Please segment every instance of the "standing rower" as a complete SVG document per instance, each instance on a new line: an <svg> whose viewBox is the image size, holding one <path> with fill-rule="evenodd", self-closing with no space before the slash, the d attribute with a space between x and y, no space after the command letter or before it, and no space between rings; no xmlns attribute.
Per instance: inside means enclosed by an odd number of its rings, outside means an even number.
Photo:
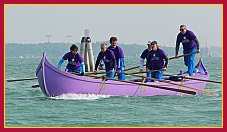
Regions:
<svg viewBox="0 0 227 132"><path fill-rule="evenodd" d="M148 61L148 65L147 63L148 69L147 67L147 72L151 72L151 77L160 80L162 79L163 71L166 71L168 63L168 58L166 54L163 50L158 47L158 45L157 41L152 41L151 43L152 47L152 51L149 52ZM153 72L150 70L158 70L160 71ZM164 62L165 60L165 64Z"/></svg>
<svg viewBox="0 0 227 132"><path fill-rule="evenodd" d="M115 37L111 37L110 40L110 44L112 45L107 48L113 51L116 58L117 66L118 79L121 80L125 80L125 74L121 73L124 72L125 68L124 59L124 54L122 50L118 45L117 47L117 38Z"/></svg>
<svg viewBox="0 0 227 132"><path fill-rule="evenodd" d="M58 66L59 70L61 68L62 64L65 60L68 60L68 63L65 70L68 72L74 72L78 73L83 76L85 71L84 59L81 56L78 52L78 47L74 44L72 44L70 48L70 52L66 53L60 61L59 60Z"/></svg>
<svg viewBox="0 0 227 132"><path fill-rule="evenodd" d="M183 53L186 54L194 52L200 53L200 49L199 42L197 38L193 32L189 30L188 31L185 25L181 25L180 28L180 32L177 37L176 44L176 48L175 55L176 53L175 57L178 57L178 53L180 44L181 42L183 46ZM195 69L194 64L195 54L190 54L192 55L184 56L184 62L187 67L188 67L188 71L187 72L189 75L190 76L194 73L196 73L196 67Z"/></svg>
<svg viewBox="0 0 227 132"><path fill-rule="evenodd" d="M149 40L147 46L149 47L143 51L140 57L140 72L143 72L144 62L145 58L146 60L146 71L147 69L147 64L149 52L152 50L152 46L150 41ZM147 73L147 77L151 78L151 73ZM146 80L149 82L150 82L150 80Z"/></svg>
<svg viewBox="0 0 227 132"><path fill-rule="evenodd" d="M100 53L98 55L95 66L94 74L98 73L97 72L97 68L100 68L98 69L101 70L103 69L103 65L98 66L100 67L97 66L100 64L100 61L104 62L104 66L105 64L107 78L114 78L114 77L116 70L116 59L114 54L113 51L112 51L107 48L107 44L106 43L102 43L100 47L101 49Z"/></svg>

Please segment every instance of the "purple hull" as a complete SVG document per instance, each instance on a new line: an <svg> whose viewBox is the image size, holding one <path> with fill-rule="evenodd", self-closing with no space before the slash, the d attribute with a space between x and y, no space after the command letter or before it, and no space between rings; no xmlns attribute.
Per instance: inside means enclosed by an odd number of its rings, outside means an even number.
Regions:
<svg viewBox="0 0 227 132"><path fill-rule="evenodd" d="M95 79L82 76L73 75L64 71L62 71L50 64L46 57L46 54L44 53L43 57L36 71L36 75L38 78L39 85L44 95L49 97L58 96L64 94L101 94L117 96L144 96L167 95L189 95L184 93L166 90L146 86L142 86L137 84L130 84L128 83L109 80L107 81L103 81L100 79ZM208 79L209 76L201 60L200 60L196 67L200 71L194 75L193 74L193 78ZM149 82L145 83L153 85L166 87L191 91L195 91L198 96L202 92L174 85L161 82ZM184 80L183 85L185 85L202 89L206 88L206 83L201 81L191 80ZM179 84L181 84L181 82L170 81Z"/></svg>

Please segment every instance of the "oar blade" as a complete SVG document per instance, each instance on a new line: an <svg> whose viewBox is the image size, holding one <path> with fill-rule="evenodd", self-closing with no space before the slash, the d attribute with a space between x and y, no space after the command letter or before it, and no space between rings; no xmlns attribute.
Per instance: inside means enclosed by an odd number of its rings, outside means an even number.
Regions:
<svg viewBox="0 0 227 132"><path fill-rule="evenodd" d="M192 91L185 90L181 89L177 89L165 87L166 88L161 88L163 89L173 91L184 93L194 95L196 95L196 92Z"/></svg>
<svg viewBox="0 0 227 132"><path fill-rule="evenodd" d="M38 85L32 85L32 88L37 88L41 86Z"/></svg>
<svg viewBox="0 0 227 132"><path fill-rule="evenodd" d="M8 80L5 81L9 82L22 81L31 80L36 80L38 78L36 77L34 78L28 78L20 79Z"/></svg>

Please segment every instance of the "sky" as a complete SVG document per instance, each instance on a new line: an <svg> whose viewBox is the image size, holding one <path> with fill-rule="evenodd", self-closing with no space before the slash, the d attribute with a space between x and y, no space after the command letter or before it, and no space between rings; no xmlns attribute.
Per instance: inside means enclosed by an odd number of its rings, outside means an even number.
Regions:
<svg viewBox="0 0 227 132"><path fill-rule="evenodd" d="M80 42L82 37L84 36L84 30L89 29L91 38L93 42L102 41L107 41L112 36L116 36L118 39L118 43L131 44L137 44L146 45L149 40L156 40L160 45L171 46L175 46L176 37L179 32L179 27L181 24L185 24L189 30L192 30L200 41L200 45L205 47L216 46L222 47L222 14L223 7L219 5L200 6L202 5L132 5L113 5L109 6L105 5L104 6L98 5L93 6L83 5L57 5L53 6L47 5L32 5L28 6L22 5L8 5L5 9L5 13L6 43L19 43L23 44L32 43L36 44L39 43L44 43L48 41L46 35L50 34L51 36L49 41L52 42L66 43L68 42L73 43ZM70 34L73 37L65 37Z"/></svg>

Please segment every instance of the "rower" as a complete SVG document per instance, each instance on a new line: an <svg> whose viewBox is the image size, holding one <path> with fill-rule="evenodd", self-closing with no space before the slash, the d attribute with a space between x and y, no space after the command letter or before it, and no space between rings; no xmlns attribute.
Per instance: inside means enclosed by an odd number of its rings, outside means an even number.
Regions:
<svg viewBox="0 0 227 132"><path fill-rule="evenodd" d="M106 75L107 73L106 77L109 78L114 78L114 77L116 70L116 59L113 51L108 49L107 46L107 45L108 44L104 43L100 45L101 50L99 54L98 54L95 66L94 74L98 73L97 72L97 68L99 68L99 70L105 69L103 67L103 65L99 65L101 60L103 62L104 62L105 67L106 71Z"/></svg>
<svg viewBox="0 0 227 132"><path fill-rule="evenodd" d="M152 49L151 41L148 41L147 46L149 47L143 51L140 57L140 72L143 72L144 62L145 58L146 60L146 71L147 69L147 62L149 53ZM147 77L151 78L151 73L147 73ZM148 79L147 78L147 82L150 82L152 80Z"/></svg>
<svg viewBox="0 0 227 132"><path fill-rule="evenodd" d="M158 45L157 41L153 41L151 42L152 48L153 49L149 52L147 64L147 72L149 73L151 72L151 77L154 78L161 80L162 79L163 71L166 71L168 63L168 58L166 54L163 50L158 47ZM150 71L153 70L158 70L160 71L153 72ZM165 63L164 65L164 61L165 59Z"/></svg>
<svg viewBox="0 0 227 132"><path fill-rule="evenodd" d="M178 53L180 44L181 42L183 46L183 53L186 54L194 52L200 53L200 47L199 42L196 36L192 31L187 29L185 25L181 25L180 28L180 32L177 36L176 42L176 46L175 57L178 57ZM184 56L184 62L185 64L188 68L187 73L191 76L194 74L192 73L196 73L196 67L195 69L194 64L195 54L190 54L192 55Z"/></svg>
<svg viewBox="0 0 227 132"><path fill-rule="evenodd" d="M125 80L125 74L123 74L123 73L125 69L124 58L124 54L122 49L118 46L117 45L117 38L115 37L111 37L110 40L110 44L112 45L107 48L113 51L116 58L117 66L118 79L121 80Z"/></svg>
<svg viewBox="0 0 227 132"><path fill-rule="evenodd" d="M78 47L74 44L72 44L70 48L70 52L66 53L63 57L59 62L58 64L58 68L60 69L62 65L65 60L68 60L68 63L66 67L65 71L70 72L74 72L78 73L82 76L84 75L85 69L84 60L78 52Z"/></svg>

